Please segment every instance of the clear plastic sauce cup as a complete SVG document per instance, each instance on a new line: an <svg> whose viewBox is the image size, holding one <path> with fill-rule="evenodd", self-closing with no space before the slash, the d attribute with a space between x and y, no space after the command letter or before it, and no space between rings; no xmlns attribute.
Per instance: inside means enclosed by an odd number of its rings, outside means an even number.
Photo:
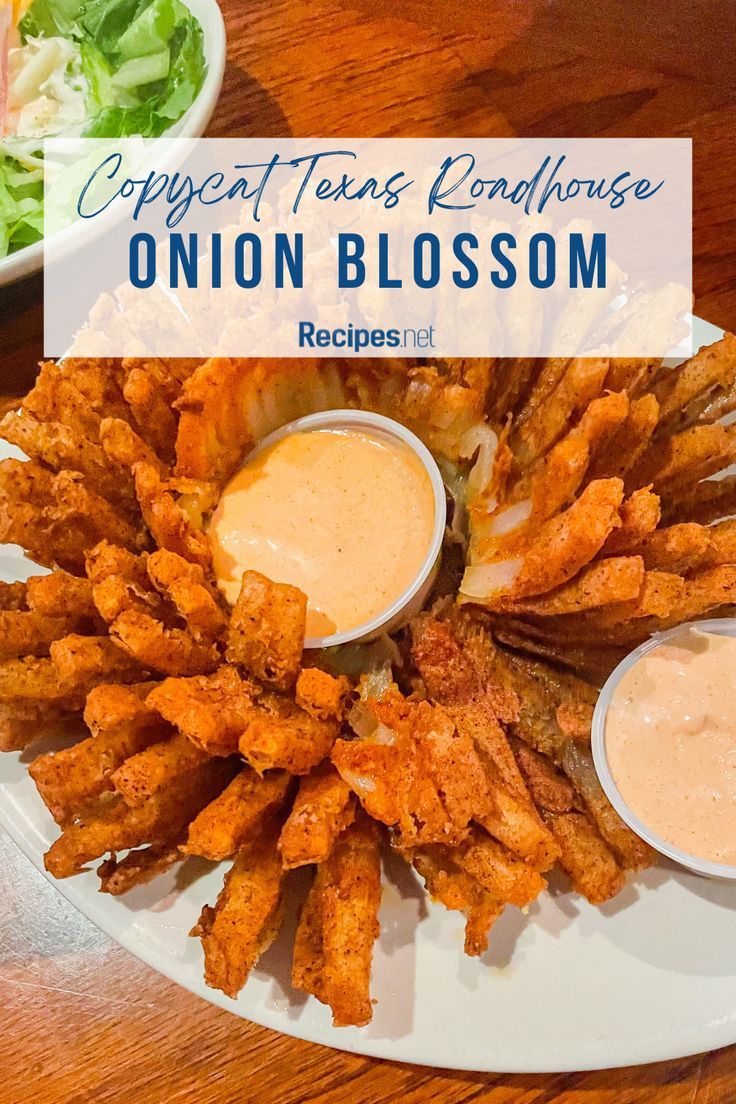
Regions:
<svg viewBox="0 0 736 1104"><path fill-rule="evenodd" d="M294 433L325 429L366 431L377 437L409 449L419 460L428 475L432 487L434 503L434 516L432 536L424 558L416 575L408 587L389 605L372 619L350 629L321 637L306 637L304 644L306 650L327 648L349 643L367 642L401 627L422 609L439 570L447 512L447 502L443 480L437 464L429 451L417 436L400 423L378 414L362 410L339 409L312 414L290 422L263 438L245 459L245 464L283 438Z"/></svg>
<svg viewBox="0 0 736 1104"><path fill-rule="evenodd" d="M718 635L736 636L736 618L715 618L684 623L671 629L657 633L635 649L618 665L609 677L600 693L594 712L591 733L592 754L599 779L606 795L616 811L631 829L658 852L697 874L712 878L736 881L736 866L716 862L688 853L655 833L628 805L622 796L609 766L606 750L606 718L615 692L623 676L644 656L664 644L674 641L690 628Z"/></svg>

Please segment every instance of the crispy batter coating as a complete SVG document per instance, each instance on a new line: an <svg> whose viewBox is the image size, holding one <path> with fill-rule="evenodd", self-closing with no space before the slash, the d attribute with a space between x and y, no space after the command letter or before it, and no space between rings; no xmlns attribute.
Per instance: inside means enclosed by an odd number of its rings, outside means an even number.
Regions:
<svg viewBox="0 0 736 1104"><path fill-rule="evenodd" d="M588 474L591 479L610 477L624 478L631 468L635 466L648 447L656 428L659 416L659 405L655 396L651 394L647 394L631 402L627 417L617 432L594 458Z"/></svg>
<svg viewBox="0 0 736 1104"><path fill-rule="evenodd" d="M0 463L0 491L6 507L11 507L9 522L12 523L12 513L20 506L37 507L40 513L47 504L54 490L54 473L42 465L31 460L23 461L13 458L7 458Z"/></svg>
<svg viewBox="0 0 736 1104"><path fill-rule="evenodd" d="M481 829L475 827L464 842L458 847L449 849L448 858L473 878L497 900L523 907L531 903L545 887L546 883L539 872L514 856L501 844Z"/></svg>
<svg viewBox="0 0 736 1104"><path fill-rule="evenodd" d="M487 891L467 873L451 861L436 847L418 848L412 855L412 864L422 878L429 895L449 909L464 912L466 919L466 928L464 950L470 956L480 956L487 950L489 930L503 911L504 904Z"/></svg>
<svg viewBox="0 0 736 1104"><path fill-rule="evenodd" d="M355 793L368 813L388 826L397 826L404 847L437 842L456 843L466 835L471 818L488 814L494 805L484 769L471 737L457 728L446 710L425 702L409 702L395 692L385 694L381 700L370 700L365 704L377 723L373 736L366 739L337 741L332 751L332 760L343 779Z"/></svg>
<svg viewBox="0 0 736 1104"><path fill-rule="evenodd" d="M322 917L322 898L325 873L323 868L318 867L308 894L301 908L298 925L294 939L291 978L291 983L294 988L313 995L323 1003L327 1003L323 982L324 960Z"/></svg>
<svg viewBox="0 0 736 1104"><path fill-rule="evenodd" d="M30 610L26 611L0 610L0 660L30 656L40 657L49 655L51 645L54 641L71 633L92 630L94 626L90 622L83 614L52 615Z"/></svg>
<svg viewBox="0 0 736 1104"><path fill-rule="evenodd" d="M207 756L181 733L176 733L165 740L154 743L125 760L110 776L114 788L129 807L140 806L164 785L197 767L205 761Z"/></svg>
<svg viewBox="0 0 736 1104"><path fill-rule="evenodd" d="M615 391L624 389L630 394L634 395L640 392L642 388L648 386L654 379L661 366L661 360L650 358L625 357L627 358L611 358L609 370L605 383L606 388Z"/></svg>
<svg viewBox="0 0 736 1104"><path fill-rule="evenodd" d="M312 863L321 863L326 859L340 833L355 819L355 801L350 789L328 760L301 779L292 809L283 827L279 840L279 848L284 866L289 869Z"/></svg>
<svg viewBox="0 0 736 1104"><path fill-rule="evenodd" d="M11 659L0 664L0 702L8 703L19 702L36 702L40 704L58 705L68 709L81 709L84 703L85 690L73 687L62 677L51 658L41 658L25 657L21 659Z"/></svg>
<svg viewBox="0 0 736 1104"><path fill-rule="evenodd" d="M490 930L503 911L504 906L500 903L490 894L486 892L482 892L480 899L467 910L464 946L464 953L471 957L480 957L487 949Z"/></svg>
<svg viewBox="0 0 736 1104"><path fill-rule="evenodd" d="M687 421L690 404L703 396L711 397L717 388L728 391L736 378L736 336L727 333L722 339L703 349L672 371L664 375L654 388L660 403L660 424L671 430L681 428L682 421Z"/></svg>
<svg viewBox="0 0 736 1104"><path fill-rule="evenodd" d="M333 676L318 668L303 668L299 673L295 687L295 700L300 707L318 719L325 720L343 720L346 702L351 689L350 681L344 676Z"/></svg>
<svg viewBox="0 0 736 1104"><path fill-rule="evenodd" d="M615 896L623 887L625 875L617 863L613 854L590 821L583 813L573 811L561 814L546 812L544 817L560 848L559 864L569 876L574 889L594 905L601 904Z"/></svg>
<svg viewBox="0 0 736 1104"><path fill-rule="evenodd" d="M99 429L100 443L105 454L120 466L130 469L140 460L154 468L162 479L169 478L169 471L156 454L136 432L129 423L119 418L107 417L102 420Z"/></svg>
<svg viewBox="0 0 736 1104"><path fill-rule="evenodd" d="M706 569L733 564L736 560L736 519L720 521L708 529L709 541L709 546L703 563L699 566Z"/></svg>
<svg viewBox="0 0 736 1104"><path fill-rule="evenodd" d="M0 584L0 609L10 611L21 611L28 608L27 601L27 583L23 582L13 582L11 583L2 581ZM43 578L39 576L37 578Z"/></svg>
<svg viewBox="0 0 736 1104"><path fill-rule="evenodd" d="M736 603L736 565L728 564L698 573L685 580L682 598L672 609L660 627L668 627L682 622L696 619L719 609Z"/></svg>
<svg viewBox="0 0 736 1104"><path fill-rule="evenodd" d="M689 492L676 500L666 504L662 514L666 523L681 521L691 521L706 525L712 522L736 514L736 475L730 475L723 478L708 479L694 485Z"/></svg>
<svg viewBox="0 0 736 1104"><path fill-rule="evenodd" d="M111 576L123 576L130 584L143 589L147 583L146 560L147 554L143 553L139 555L106 539L104 539L88 550L85 557L85 569L88 580L93 587Z"/></svg>
<svg viewBox="0 0 736 1104"><path fill-rule="evenodd" d="M228 661L242 666L258 679L271 684L277 689L286 690L294 685L300 668L305 632L307 598L299 589L288 584L274 583L258 572L248 571L243 574L239 596L231 616L226 653Z"/></svg>
<svg viewBox="0 0 736 1104"><path fill-rule="evenodd" d="M84 719L92 735L71 747L39 756L30 764L29 771L42 798L57 822L62 825L70 821L78 810L111 786L111 774L127 759L170 734L171 728L147 704L147 696L154 683L145 683L127 687L116 685L101 685L91 690L86 700Z"/></svg>
<svg viewBox="0 0 736 1104"><path fill-rule="evenodd" d="M511 596L519 598L548 591L568 581L596 555L611 532L620 525L618 512L623 500L623 486L618 478L591 482L576 502L566 511L542 527L533 546L524 555L523 564L511 587Z"/></svg>
<svg viewBox="0 0 736 1104"><path fill-rule="evenodd" d="M639 546L632 549L632 554L641 556L647 570L683 575L700 567L706 562L711 543L711 537L707 527L692 523L681 523L668 527L658 529L645 538Z"/></svg>
<svg viewBox="0 0 736 1104"><path fill-rule="evenodd" d="M151 692L150 705L188 737L194 744L209 754L225 755L237 752L239 739L251 715L252 704L259 691L253 684L240 678L235 668L224 665L212 674L187 678L167 678Z"/></svg>
<svg viewBox="0 0 736 1104"><path fill-rule="evenodd" d="M0 436L18 447L33 460L39 461L56 471L66 471L78 473L84 476L93 490L112 503L124 503L129 506L133 493L133 487L129 472L108 457L100 447L83 434L64 424L52 422L39 422L29 415L21 411L8 413L0 422Z"/></svg>
<svg viewBox="0 0 736 1104"><path fill-rule="evenodd" d="M164 481L154 466L142 460L132 465L136 491L142 515L157 545L161 548L175 552L184 558L205 568L210 568L212 560L211 550L205 533L196 525L183 506L176 501L178 486L176 481Z"/></svg>
<svg viewBox="0 0 736 1104"><path fill-rule="evenodd" d="M333 1010L333 1026L361 1026L371 1021L372 1011L369 988L373 949L379 930L377 915L381 897L379 836L376 824L362 814L339 837L325 862L321 864L301 914L294 947L292 983L295 987L310 992Z"/></svg>
<svg viewBox="0 0 736 1104"><path fill-rule="evenodd" d="M527 463L544 454L564 432L567 426L586 409L589 403L599 395L609 369L608 359L577 358L569 361L559 382L552 392L537 407L519 431L518 450L523 462Z"/></svg>
<svg viewBox="0 0 736 1104"><path fill-rule="evenodd" d="M592 400L577 424L569 433L581 438L588 444L591 463L598 454L604 452L626 421L630 410L629 398L624 391L611 390L601 397Z"/></svg>
<svg viewBox="0 0 736 1104"><path fill-rule="evenodd" d="M299 775L308 773L329 754L339 731L338 722L320 720L311 716L291 699L265 691L247 713L246 722L238 743L241 754L258 772L278 768Z"/></svg>
<svg viewBox="0 0 736 1104"><path fill-rule="evenodd" d="M175 553L161 548L146 559L146 568L148 577L160 593L169 597L186 624L188 630L197 642L211 642L224 641L228 623L228 619L213 590L208 583L203 569L199 564L191 563Z"/></svg>
<svg viewBox="0 0 736 1104"><path fill-rule="evenodd" d="M120 615L127 611L135 611L154 616L160 616L164 614L163 604L155 593L145 585L140 586L129 577L122 574L110 574L93 585L93 597L98 614L108 626L113 624Z"/></svg>
<svg viewBox="0 0 736 1104"><path fill-rule="evenodd" d="M121 614L127 611L135 611L149 615L170 624L173 612L152 585L147 572L148 553L137 554L103 540L85 554L86 571L92 587L92 596L95 607L99 615L107 625L112 625Z"/></svg>
<svg viewBox="0 0 736 1104"><path fill-rule="evenodd" d="M196 370L186 382L176 405L180 415L176 444L177 473L197 479L213 479L221 486L257 441L279 426L307 413L349 405L337 372L331 363L296 359L289 364L290 387L283 386L283 363L277 360L242 360L230 358L212 358Z"/></svg>
<svg viewBox="0 0 736 1104"><path fill-rule="evenodd" d="M642 555L632 555L613 557L595 562L584 568L571 580L559 587L537 597L510 602L498 607L505 612L545 617L559 616L572 613L577 613L618 602L626 602L637 598L643 585L645 572L645 561Z"/></svg>
<svg viewBox="0 0 736 1104"><path fill-rule="evenodd" d="M84 712L84 719L93 736L111 733L130 723L144 725L162 721L157 713L147 701L151 692L158 684L153 680L128 685L104 684L92 689L87 696Z"/></svg>
<svg viewBox="0 0 736 1104"><path fill-rule="evenodd" d="M530 469L527 477L517 492L531 503L529 523L539 524L571 504L582 484L590 464L590 447L587 440L570 432Z"/></svg>
<svg viewBox="0 0 736 1104"><path fill-rule="evenodd" d="M463 650L449 623L423 615L412 623L412 652L430 696L444 706L461 734L470 738L478 752L490 800L485 809L478 807L474 813L475 819L514 852L544 870L553 864L556 852L553 840L536 812L525 787L497 714L498 709L508 724L519 718L519 700L515 691L495 680L483 681L472 656Z"/></svg>
<svg viewBox="0 0 736 1104"><path fill-rule="evenodd" d="M142 849L132 850L121 860L112 857L101 864L97 872L100 879L100 892L116 896L121 895L136 887L147 883L168 870L184 858L175 841L152 844Z"/></svg>
<svg viewBox="0 0 736 1104"><path fill-rule="evenodd" d="M252 843L238 852L214 907L206 906L191 934L201 939L205 961L205 981L210 987L219 989L234 999L244 985L251 970L276 936L280 922L282 889L285 875L277 849L278 822L272 821Z"/></svg>
<svg viewBox="0 0 736 1104"><path fill-rule="evenodd" d="M378 914L381 896L379 832L377 826L366 817L359 817L338 839L324 865L324 879L322 895L322 913L325 993L333 1013L333 1026L359 1025L369 1021L372 1015L369 990L373 945L379 933Z"/></svg>
<svg viewBox="0 0 736 1104"><path fill-rule="evenodd" d="M63 471L56 475L32 461L25 462L10 459L0 462L0 542L20 544L38 564L49 567L58 566L76 574L84 573L84 553L106 536L117 543L130 548L138 547L141 540L140 530L115 509L109 502L85 484L84 477L75 472Z"/></svg>
<svg viewBox="0 0 736 1104"><path fill-rule="evenodd" d="M597 693L594 687L576 678L500 648L493 639L487 627L476 619L461 614L453 620L453 626L466 649L474 655L490 676L513 689L517 693L520 706L518 717L510 724L509 730L541 753L559 759L566 739L557 721L556 711L561 705L595 704Z"/></svg>
<svg viewBox="0 0 736 1104"><path fill-rule="evenodd" d="M74 425L83 434L94 440L99 432L100 416L77 385L72 375L68 375L64 365L50 361L42 362L33 388L23 401L23 409L40 422L50 422Z"/></svg>
<svg viewBox="0 0 736 1104"><path fill-rule="evenodd" d="M143 680L150 672L143 664L120 648L114 640L106 636L81 636L77 634L71 634L51 643L49 655L62 683L72 694L81 693L85 695L96 686L106 682L132 683Z"/></svg>
<svg viewBox="0 0 736 1104"><path fill-rule="evenodd" d="M270 771L261 777L253 770L246 768L241 771L217 798L203 809L189 826L186 840L181 846L182 853L200 856L213 861L219 861L230 857L253 840L263 824L285 801L291 784L290 776L284 771Z"/></svg>
<svg viewBox="0 0 736 1104"><path fill-rule="evenodd" d="M172 462L178 421L175 409L175 403L181 392L182 386L191 373L203 362L199 359L185 358L170 359L165 361L154 357L132 358L123 359L122 366L124 375L123 390L124 397L133 414L140 433L151 448L167 462Z"/></svg>
<svg viewBox="0 0 736 1104"><path fill-rule="evenodd" d="M607 448L608 443L621 427L629 412L629 401L624 393L610 393L601 398L593 400L579 421L551 449L522 472L518 483L513 492L513 499L517 501L527 499L531 502L531 512L526 527L537 526L571 504L587 476L596 456Z"/></svg>
<svg viewBox="0 0 736 1104"><path fill-rule="evenodd" d="M559 864L570 876L575 890L597 905L616 894L623 885L623 873L617 862L617 857L626 869L641 869L652 862L649 850L619 819L603 795L599 785L585 777L588 771L579 769L587 754L566 744L563 762L568 759L568 748L572 757L572 781L552 764L550 760L519 740L514 743L515 754L535 800L559 846ZM580 779L588 793L594 793L595 814L585 799L585 795L577 784Z"/></svg>
<svg viewBox="0 0 736 1104"><path fill-rule="evenodd" d="M25 400L23 405L41 420L68 421L86 428L93 436L95 421L85 423L84 416L110 414L124 418L130 418L130 412L122 397L123 372L120 361L111 359L65 358L61 363L53 365L49 361L43 366L46 370L39 378L33 390Z"/></svg>
<svg viewBox="0 0 736 1104"><path fill-rule="evenodd" d="M537 806L550 812L563 813L578 808L580 803L573 785L565 775L555 767L550 758L537 752L522 740L514 739L513 746L515 756Z"/></svg>
<svg viewBox="0 0 736 1104"><path fill-rule="evenodd" d="M53 480L52 496L59 506L49 515L55 523L75 525L84 539L83 549L91 547L104 537L126 547L139 548L142 542L142 530L138 523L130 522L124 512L109 504L108 500L86 481L82 475L73 471L63 470Z"/></svg>
<svg viewBox="0 0 736 1104"><path fill-rule="evenodd" d="M483 697L501 722L510 723L518 718L519 700L514 690L489 677L491 671L483 671L468 650L463 648L454 629L460 621L441 620L427 614L416 617L411 623L412 653L431 697L445 704L466 702Z"/></svg>
<svg viewBox="0 0 736 1104"><path fill-rule="evenodd" d="M141 805L131 808L117 795L103 795L97 804L82 812L54 843L44 857L46 869L57 878L68 877L81 871L87 863L104 855L176 837L196 814L217 795L232 777L234 766L228 760L209 760L185 776L179 777L157 791Z"/></svg>
<svg viewBox="0 0 736 1104"><path fill-rule="evenodd" d="M7 701L33 699L43 702L55 702L63 700L67 695L66 687L62 683L51 659L28 657L20 659L12 659L0 664L0 701Z"/></svg>
<svg viewBox="0 0 736 1104"><path fill-rule="evenodd" d="M619 513L621 525L610 534L603 546L600 554L613 556L628 553L653 533L660 521L661 515L660 497L652 492L650 488L646 487L635 491L623 502Z"/></svg>
<svg viewBox="0 0 736 1104"><path fill-rule="evenodd" d="M147 582L139 583L136 579L134 572L109 574L93 584L93 597L96 609L99 615L108 626L112 625L120 615L128 611L138 612L158 619L167 618L165 604Z"/></svg>
<svg viewBox="0 0 736 1104"><path fill-rule="evenodd" d="M543 524L532 536L528 533L515 548L512 535L506 558L485 562L482 541L475 554L477 560L467 565L461 586L461 601L481 603L492 608L496 604L539 595L562 585L572 578L596 556L613 530L620 526L619 510L623 500L623 485L620 479L604 479L591 482L572 505ZM497 548L491 551L495 557L500 554Z"/></svg>
<svg viewBox="0 0 736 1104"><path fill-rule="evenodd" d="M591 727L594 709L589 703L579 702L564 702L557 707L555 714L558 726L563 736L585 743L590 743L591 735Z"/></svg>
<svg viewBox="0 0 736 1104"><path fill-rule="evenodd" d="M58 701L41 701L31 698L16 697L6 701L0 700L0 751L19 751L50 736L82 736L81 717L75 703L71 702L68 706Z"/></svg>
<svg viewBox="0 0 736 1104"><path fill-rule="evenodd" d="M487 772L489 788L492 792L495 807L485 814L476 816L477 822L513 854L522 858L538 871L546 871L552 867L557 857L557 845L527 799L522 800L499 786L492 772Z"/></svg>
<svg viewBox="0 0 736 1104"><path fill-rule="evenodd" d="M570 740L564 747L562 755L562 767L575 786L600 833L611 848L624 869L638 871L651 866L654 860L654 853L623 821L605 796L592 760L590 750Z"/></svg>
<svg viewBox="0 0 736 1104"><path fill-rule="evenodd" d="M218 667L221 661L221 655L214 643L200 642L187 630L179 628L168 628L149 614L136 609L125 609L117 616L110 626L110 638L125 653L140 664L166 675L190 676L212 672Z"/></svg>
<svg viewBox="0 0 736 1104"><path fill-rule="evenodd" d="M87 579L79 578L57 569L49 574L30 577L27 581L27 596L28 608L38 613L59 616L74 616L94 620L97 612L93 602L91 585Z"/></svg>
<svg viewBox="0 0 736 1104"><path fill-rule="evenodd" d="M653 443L626 477L627 489L651 484L657 493L673 497L687 492L693 484L714 474L731 464L736 454L736 432L733 427L725 427L719 424L691 427L672 437Z"/></svg>
<svg viewBox="0 0 736 1104"><path fill-rule="evenodd" d="M648 627L649 621L641 628L643 620L649 618L666 619L685 596L685 581L680 575L659 571L646 571L640 593L636 599L627 602L613 603L584 613L578 617L572 616L562 619L553 627L552 632L562 642L579 642L587 639L599 643L608 640L624 643L640 634Z"/></svg>

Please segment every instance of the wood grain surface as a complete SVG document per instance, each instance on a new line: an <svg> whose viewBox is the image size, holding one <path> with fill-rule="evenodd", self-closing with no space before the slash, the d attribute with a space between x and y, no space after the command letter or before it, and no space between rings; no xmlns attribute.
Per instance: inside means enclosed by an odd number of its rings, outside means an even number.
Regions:
<svg viewBox="0 0 736 1104"><path fill-rule="evenodd" d="M215 135L693 136L694 143L694 281L696 313L725 328L736 328L736 68L733 64L736 12L734 0L415 0L222 0L230 40L223 95L208 133ZM556 1076L457 1074L363 1058L296 1041L245 1023L179 989L143 966L77 914L3 835L0 839L0 1104L126 1104L140 1099L148 1104L251 1104L389 1104L492 1102L496 1104L724 1104L736 1101L736 1048L649 1067ZM42 351L41 280L35 278L0 292L0 393L6 401L28 389Z"/></svg>

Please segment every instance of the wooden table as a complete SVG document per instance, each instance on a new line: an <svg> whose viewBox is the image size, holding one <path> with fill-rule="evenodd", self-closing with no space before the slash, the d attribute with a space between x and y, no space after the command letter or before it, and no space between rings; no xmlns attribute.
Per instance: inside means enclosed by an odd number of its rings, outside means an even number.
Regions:
<svg viewBox="0 0 736 1104"><path fill-rule="evenodd" d="M402 0L222 0L231 41L223 95L209 131L212 135L302 136L425 135L693 136L694 142L694 280L696 312L725 328L736 327L736 85L729 46L736 36L736 5L727 0L478 0ZM549 1076L454 1074L352 1056L305 1044L245 1023L198 1000L141 965L80 917L3 837L0 841L0 1006L2 1013L0 1104L123 1104L139 1098L149 1103L223 1104L237 1100L262 1104L424 1102L639 1104L716 1104L736 1100L736 1048L692 1059L610 1072ZM29 387L41 352L41 280L34 279L0 292L0 392L6 400Z"/></svg>

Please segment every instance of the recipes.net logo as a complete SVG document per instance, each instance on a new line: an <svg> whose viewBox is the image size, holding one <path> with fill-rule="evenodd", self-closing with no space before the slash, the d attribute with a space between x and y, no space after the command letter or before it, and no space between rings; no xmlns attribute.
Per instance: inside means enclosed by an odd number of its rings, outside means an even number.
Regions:
<svg viewBox="0 0 736 1104"><path fill-rule="evenodd" d="M319 349L330 348L359 352L363 349L418 349L423 350L435 348L436 328L431 324L423 327L409 328L356 327L351 323L344 327L330 328L320 327L312 321L300 321L298 325L298 343L300 349Z"/></svg>

